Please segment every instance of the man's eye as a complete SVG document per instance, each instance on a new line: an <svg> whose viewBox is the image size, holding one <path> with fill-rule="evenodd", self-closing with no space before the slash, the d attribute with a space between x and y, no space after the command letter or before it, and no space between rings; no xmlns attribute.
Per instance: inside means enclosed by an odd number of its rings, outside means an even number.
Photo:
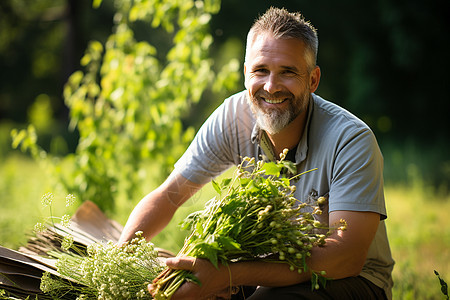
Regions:
<svg viewBox="0 0 450 300"><path fill-rule="evenodd" d="M286 70L282 72L284 73L282 74L290 76L296 75L296 73L294 71L290 70Z"/></svg>
<svg viewBox="0 0 450 300"><path fill-rule="evenodd" d="M268 70L266 69L255 69L253 72L257 74L264 74L268 73Z"/></svg>

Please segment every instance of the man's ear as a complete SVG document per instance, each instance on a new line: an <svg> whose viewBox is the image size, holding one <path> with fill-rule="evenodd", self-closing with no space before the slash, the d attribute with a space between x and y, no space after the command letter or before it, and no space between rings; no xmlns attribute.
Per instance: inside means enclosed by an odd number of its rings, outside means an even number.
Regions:
<svg viewBox="0 0 450 300"><path fill-rule="evenodd" d="M247 86L247 75L246 77L247 71L246 65L244 62L244 69L243 67L244 71L244 85L246 89L248 89Z"/></svg>
<svg viewBox="0 0 450 300"><path fill-rule="evenodd" d="M319 85L321 74L320 67L318 66L316 66L310 74L310 93L314 93L317 89Z"/></svg>

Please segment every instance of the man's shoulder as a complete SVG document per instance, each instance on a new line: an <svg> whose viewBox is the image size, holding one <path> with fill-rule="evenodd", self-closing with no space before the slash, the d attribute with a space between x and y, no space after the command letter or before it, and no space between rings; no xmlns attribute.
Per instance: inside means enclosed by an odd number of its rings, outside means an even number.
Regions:
<svg viewBox="0 0 450 300"><path fill-rule="evenodd" d="M245 117L245 119L250 118L252 114L247 99L249 93L245 90L234 94L224 100L222 104L219 106L218 110L222 110L222 112L226 117L230 116L234 118L237 116Z"/></svg>
<svg viewBox="0 0 450 300"><path fill-rule="evenodd" d="M241 108L245 106L249 106L247 104L247 100L248 92L245 90L238 92L230 96L224 100L224 104L234 106L240 107Z"/></svg>

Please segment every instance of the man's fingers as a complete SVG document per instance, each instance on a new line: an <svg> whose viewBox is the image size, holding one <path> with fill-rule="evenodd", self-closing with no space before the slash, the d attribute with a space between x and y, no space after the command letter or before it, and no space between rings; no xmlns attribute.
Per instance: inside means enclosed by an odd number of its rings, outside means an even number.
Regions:
<svg viewBox="0 0 450 300"><path fill-rule="evenodd" d="M174 258L170 258L166 259L166 265L170 268L175 269L179 269L193 271L195 268L196 262L196 258L192 257L172 257Z"/></svg>
<svg viewBox="0 0 450 300"><path fill-rule="evenodd" d="M155 292L154 290L155 286L152 285L154 284L149 284L147 287L147 288L149 292L152 296L153 297L155 296Z"/></svg>

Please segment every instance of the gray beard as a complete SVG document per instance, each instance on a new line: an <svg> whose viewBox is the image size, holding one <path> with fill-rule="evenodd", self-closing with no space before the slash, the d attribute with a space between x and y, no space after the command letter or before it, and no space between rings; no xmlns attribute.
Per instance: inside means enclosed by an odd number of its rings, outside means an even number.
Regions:
<svg viewBox="0 0 450 300"><path fill-rule="evenodd" d="M271 135L277 134L288 125L295 119L295 117L291 110L281 111L275 110L268 113L263 112L252 103L251 106L254 114L256 118L256 121L259 127Z"/></svg>
<svg viewBox="0 0 450 300"><path fill-rule="evenodd" d="M265 131L271 135L277 134L292 122L307 106L309 98L309 95L305 94L303 97L301 105L303 107L297 108L293 106L292 101L290 104L289 109L285 110L280 110L276 109L266 112L262 110L255 104L259 100L253 99L249 94L248 100L250 107L256 119L257 124L261 129Z"/></svg>

